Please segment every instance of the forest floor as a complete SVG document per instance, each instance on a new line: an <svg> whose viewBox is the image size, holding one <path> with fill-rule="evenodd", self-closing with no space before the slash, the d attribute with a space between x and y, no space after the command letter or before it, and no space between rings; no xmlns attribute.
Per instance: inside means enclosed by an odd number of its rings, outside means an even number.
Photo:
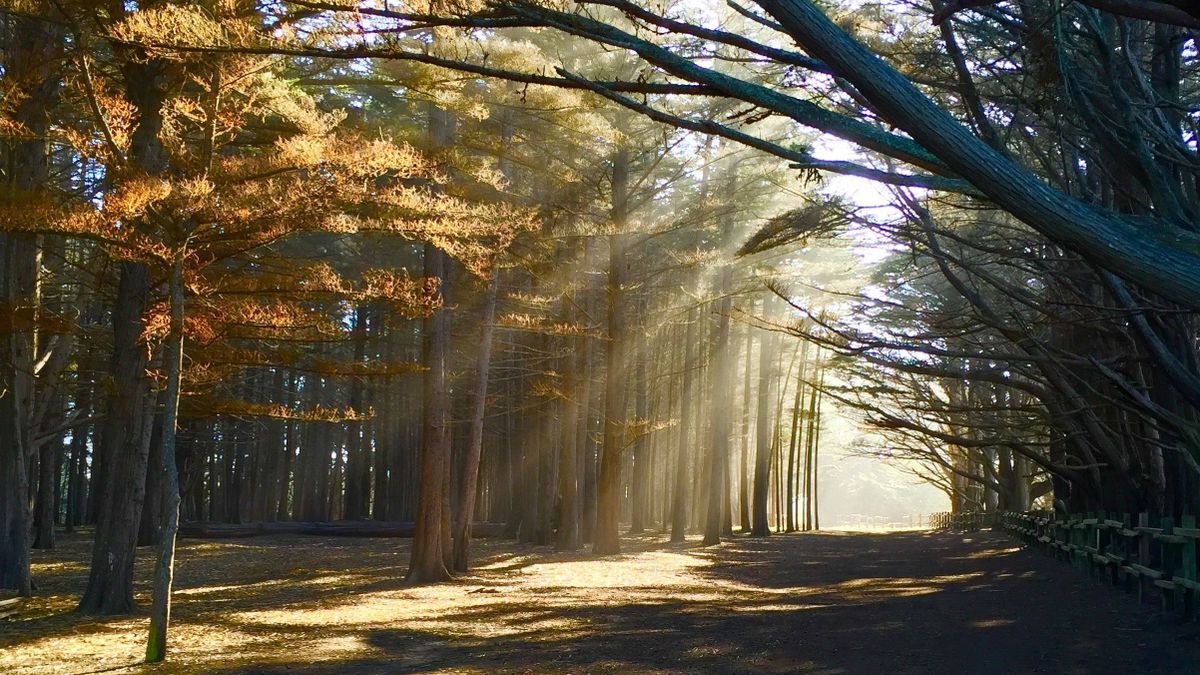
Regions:
<svg viewBox="0 0 1200 675"><path fill-rule="evenodd" d="M232 541L182 541L168 664L152 668L139 665L147 622L145 616L99 620L70 614L86 579L87 537L65 536L56 550L36 553L35 574L41 589L19 620L0 621L0 673L243 673L546 672L1092 673L1200 673L1200 625L1165 622L1154 609L996 534L961 535L909 532L781 535L759 540L740 538L713 548L665 544L653 537L626 538L627 554L606 560L489 540L478 541L477 570L446 584L410 589L402 585L410 540L278 536ZM140 600L149 589L150 551L140 554Z"/></svg>

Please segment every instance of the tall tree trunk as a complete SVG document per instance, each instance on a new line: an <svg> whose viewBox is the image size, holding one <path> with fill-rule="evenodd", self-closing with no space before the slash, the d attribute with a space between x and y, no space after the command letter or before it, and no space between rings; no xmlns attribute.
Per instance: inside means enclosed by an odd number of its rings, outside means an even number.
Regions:
<svg viewBox="0 0 1200 675"><path fill-rule="evenodd" d="M280 424L285 434L284 458L280 466L280 472L278 480L279 488L279 500L277 506L276 519L282 521L288 520L292 513L292 501L299 483L295 468L298 460L300 432L298 423L285 421ZM292 376L288 378L289 384L288 390L290 399L291 392L295 392L295 385L299 378Z"/></svg>
<svg viewBox="0 0 1200 675"><path fill-rule="evenodd" d="M809 393L810 399L808 411L808 427L805 442L804 477L804 514L802 527L804 531L811 531L814 526L814 495L816 482L814 477L815 465L814 461L816 420L815 416L819 386L812 386ZM814 359L814 367L819 369L816 360L819 356L819 349L817 355Z"/></svg>
<svg viewBox="0 0 1200 675"><path fill-rule="evenodd" d="M79 607L81 613L122 614L133 611L133 566L146 481L152 412L147 405L146 356L142 342L143 318L148 303L149 271L144 263L124 262L121 266L116 303L113 313L114 345L111 365L112 391L108 398L104 435L105 482L102 486L88 583ZM161 175L168 169L168 160L160 138L163 124L162 108L168 85L168 65L160 59L151 59L143 63L127 63L124 70L126 92L136 111L136 124L130 139L130 154L133 164L149 175Z"/></svg>
<svg viewBox="0 0 1200 675"><path fill-rule="evenodd" d="M756 536L766 536L770 534L768 515L768 502L770 482L773 427L771 418L772 396L772 388L776 377L775 370L777 355L778 334L773 331L761 339L757 396L757 434L753 494L753 519L751 535Z"/></svg>
<svg viewBox="0 0 1200 675"><path fill-rule="evenodd" d="M595 363L592 338L585 338L581 346L580 364L581 383L579 391L579 418L577 431L579 487L579 537L581 542L592 542L596 502L596 444L592 429L594 417L594 397L600 389L593 387L593 367ZM584 244L584 272L591 281L582 289L579 304L584 315L593 317L596 297L600 290L592 272L595 256L596 238L588 238Z"/></svg>
<svg viewBox="0 0 1200 675"><path fill-rule="evenodd" d="M37 355L36 317L40 309L39 276L42 255L37 236L15 232L0 237L0 297L10 313L11 328L0 346L0 485L5 486L0 492L0 588L16 589L22 596L31 594L30 554L31 532L29 471L36 451L33 443L35 367ZM63 48L62 26L11 15L7 19L5 80L25 84L11 114L13 121L30 132L30 138L14 142L8 158L6 200L24 199L43 189L48 178L48 133L50 126L48 111L57 100L62 84L59 59Z"/></svg>
<svg viewBox="0 0 1200 675"><path fill-rule="evenodd" d="M181 381L184 333L184 311L183 262L180 258L173 266L169 283L170 309L170 325L165 357L166 375L166 387L162 423L161 449L162 497L163 522L160 537L160 549L154 576L150 629L147 643L145 660L149 663L163 661L167 650L167 631L169 623L176 542L179 523L180 501L180 488L178 468L176 462L176 432Z"/></svg>
<svg viewBox="0 0 1200 675"><path fill-rule="evenodd" d="M549 545L553 539L553 516L556 488L555 472L558 455L555 449L558 439L556 435L558 401L551 399L542 403L544 421L540 430L537 448L537 506L535 510L536 525L534 529L535 535L534 540L537 545ZM548 336L543 342L546 353L551 353L553 342Z"/></svg>
<svg viewBox="0 0 1200 675"><path fill-rule="evenodd" d="M575 390L575 437L576 458L573 470L575 474L576 498L572 507L573 522L569 526L574 528L574 548L578 548L586 540L585 533L590 501L588 467L594 467L591 450L592 440L591 433L592 363L592 338L582 337L577 348L575 373L577 384ZM591 298L591 288L584 288L577 300L584 316L590 316ZM590 239L585 245L585 265L590 262L592 243Z"/></svg>
<svg viewBox="0 0 1200 675"><path fill-rule="evenodd" d="M422 358L427 370L424 376L424 414L417 511L410 565L405 583L420 584L448 580L451 575L445 563L446 554L443 550L443 528L450 514L445 511L446 474L449 470L450 446L447 391L445 377L446 354L448 345L446 307L442 306L423 321L422 340ZM446 280L445 255L432 244L425 244L425 277Z"/></svg>
<svg viewBox="0 0 1200 675"><path fill-rule="evenodd" d="M138 534L138 546L149 546L158 544L162 517L161 511L163 490L162 481L164 477L158 469L162 462L161 454L162 422L161 415L155 415L152 425L147 462L147 473L145 494ZM156 408L162 403L164 397L161 393L156 399Z"/></svg>
<svg viewBox="0 0 1200 675"><path fill-rule="evenodd" d="M455 572L466 572L469 568L469 556L471 528L474 517L479 471L482 454L493 337L498 289L498 270L493 270L488 283L481 314L480 341L477 357L475 390L472 411L470 435L463 464L463 471L459 486L458 507L454 525L453 545L454 549L453 562Z"/></svg>
<svg viewBox="0 0 1200 675"><path fill-rule="evenodd" d="M560 421L560 448L558 472L559 517L555 545L556 550L571 551L579 548L579 509L577 463L579 454L580 395L586 390L580 385L583 360L581 350L577 348L568 356L563 359L563 381L566 394L562 404L562 413Z"/></svg>
<svg viewBox="0 0 1200 675"><path fill-rule="evenodd" d="M719 544L725 511L724 503L728 498L728 484L726 478L728 467L728 450L731 428L730 412L721 393L729 391L732 379L730 345L730 320L732 277L732 268L726 267L722 272L714 309L717 323L713 343L713 363L710 376L712 380L709 418L711 419L710 466L707 513L703 543L707 545Z"/></svg>
<svg viewBox="0 0 1200 675"><path fill-rule="evenodd" d="M812 517L812 530L820 530L819 509L819 454L821 429L820 424L822 392L825 370L821 368L814 406L812 412L813 420L812 433L813 443L811 471Z"/></svg>
<svg viewBox="0 0 1200 675"><path fill-rule="evenodd" d="M695 308L689 312L684 349L684 367L682 375L683 380L680 402L678 445L675 470L672 515L671 541L676 543L685 541L688 522L687 506L689 501L688 493L690 441L689 434L694 393L695 372L698 367L696 343L699 313Z"/></svg>
<svg viewBox="0 0 1200 675"><path fill-rule="evenodd" d="M345 490L343 504L343 518L349 520L359 520L366 519L369 513L370 465L368 454L368 444L363 441L364 424L358 420L352 420L346 426L346 453ZM356 306L352 326L354 364L361 364L365 357L366 341L368 333L368 321L363 307ZM361 413L364 407L364 388L361 378L354 378L350 384L349 408Z"/></svg>
<svg viewBox="0 0 1200 675"><path fill-rule="evenodd" d="M647 373L645 338L639 340L635 355L634 406L637 423L640 427L633 445L630 493L631 534L640 534L645 532L646 511L648 499L649 468L648 427L644 426L649 416L648 390L650 385Z"/></svg>
<svg viewBox="0 0 1200 675"><path fill-rule="evenodd" d="M800 416L803 405L804 386L806 369L806 362L809 344L806 340L801 347L800 361L793 401L789 439L786 494L786 531L793 532L797 529L796 516L796 491L797 451L801 433Z"/></svg>
<svg viewBox="0 0 1200 675"><path fill-rule="evenodd" d="M374 436L372 473L373 485L371 507L371 519L379 521L388 520L391 501L390 488L391 480L389 474L396 471L396 465L392 462L395 455L391 430L398 412L392 401L393 378L388 378L372 391L372 404L378 412L371 423L369 436ZM376 352L388 363L394 362L392 334L386 325L384 307L376 307L371 319L376 323L375 336L380 342Z"/></svg>
<svg viewBox="0 0 1200 675"><path fill-rule="evenodd" d="M68 460L66 512L65 524L67 532L73 532L76 527L86 521L86 500L87 483L86 471L88 440L88 426L78 425L72 429ZM77 383L78 388L75 394L74 408L77 419L85 419L90 413L90 388L82 383Z"/></svg>
<svg viewBox="0 0 1200 675"><path fill-rule="evenodd" d="M608 343L604 408L604 423L599 465L595 530L593 534L593 552L602 556L620 553L619 529L621 469L626 433L626 389L625 370L628 365L624 289L628 235L624 232L627 222L630 157L627 149L618 150L613 160L611 217L615 232L609 236L610 251L608 277Z"/></svg>
<svg viewBox="0 0 1200 675"><path fill-rule="evenodd" d="M738 463L739 509L739 523L742 533L751 531L751 505L749 487L749 458L751 419L751 401L753 353L754 342L753 335L754 328L747 322L742 332L744 341L744 369L741 402L741 430L740 457ZM748 311L753 314L754 307L752 303Z"/></svg>
<svg viewBox="0 0 1200 675"><path fill-rule="evenodd" d="M122 264L114 316L113 389L108 398L103 441L107 447L102 453L108 464L99 502L89 580L79 607L80 612L95 614L125 614L133 611L133 566L145 488L152 414L147 405L145 349L141 343L142 324L149 288L148 270L144 264L127 262Z"/></svg>
<svg viewBox="0 0 1200 675"><path fill-rule="evenodd" d="M584 416L581 426L584 437L582 458L581 519L580 517L581 542L594 542L598 496L597 491L599 450L603 432L597 434L595 427L603 420L598 420L595 411L603 406L599 400L606 390L591 385L591 378L589 374L588 395L584 402ZM589 361L593 360L589 350Z"/></svg>
<svg viewBox="0 0 1200 675"><path fill-rule="evenodd" d="M59 457L62 452L62 444L59 439L44 441L39 450L37 494L34 519L35 533L33 549L53 549L55 544L54 535L54 528L58 505L57 485L58 481Z"/></svg>

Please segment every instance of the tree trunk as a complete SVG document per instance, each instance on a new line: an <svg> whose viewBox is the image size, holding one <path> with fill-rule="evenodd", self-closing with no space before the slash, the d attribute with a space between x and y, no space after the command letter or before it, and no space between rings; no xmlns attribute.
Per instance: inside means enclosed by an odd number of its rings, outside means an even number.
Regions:
<svg viewBox="0 0 1200 675"><path fill-rule="evenodd" d="M66 512L65 525L68 532L74 531L75 527L84 523L86 518L87 492L86 459L88 444L88 427L80 425L72 428L68 462ZM81 383L75 395L74 407L77 419L86 418L90 413L90 388Z"/></svg>
<svg viewBox="0 0 1200 675"><path fill-rule="evenodd" d="M133 564L145 490L152 412L147 409L146 356L142 342L143 318L148 303L149 271L144 263L122 262L113 316L114 344L111 366L112 392L108 397L104 436L105 482L101 490L89 580L79 607L82 613L121 614L133 611ZM136 111L136 124L130 139L130 155L134 164L149 175L162 175L168 169L168 160L160 138L163 124L162 108L168 85L168 65L160 59L151 59L143 63L128 63L124 69L126 92Z"/></svg>
<svg viewBox="0 0 1200 675"><path fill-rule="evenodd" d="M593 553L607 555L620 553L619 529L621 468L626 432L626 369L628 365L625 305L623 284L625 280L627 236L624 232L627 221L629 168L630 160L628 151L620 148L613 159L612 192L612 219L615 230L609 237L610 251L608 277L608 343L604 408L604 423L599 465L595 530L593 534Z"/></svg>
<svg viewBox="0 0 1200 675"><path fill-rule="evenodd" d="M713 343L712 394L710 402L711 435L709 488L704 540L704 545L719 544L725 510L723 502L728 499L726 474L728 470L728 450L731 428L730 412L721 393L729 391L731 386L730 321L732 274L731 268L727 267L722 271L715 308L717 324Z"/></svg>
<svg viewBox="0 0 1200 675"><path fill-rule="evenodd" d="M584 360L579 348L563 359L563 380L565 396L562 402L562 413L560 423L560 447L558 477L559 514L555 545L556 550L571 551L579 549L579 506L577 473L578 445L580 438L578 431L581 405L580 395L586 391L580 386L582 368Z"/></svg>
<svg viewBox="0 0 1200 675"><path fill-rule="evenodd" d="M358 420L352 420L346 424L346 451L345 490L343 502L343 518L347 520L357 520L366 519L369 513L370 465L368 454L368 444L363 441L364 424ZM352 327L354 364L361 364L365 356L366 341L368 332L368 323L364 309L360 306L355 307ZM363 383L361 378L353 378L350 384L350 408L361 413L364 407Z"/></svg>
<svg viewBox="0 0 1200 675"><path fill-rule="evenodd" d="M882 117L908 134L922 149L974 185L1001 208L1050 239L1059 242L1093 262L1189 308L1200 307L1200 257L1190 251L1194 244L1177 243L1178 231L1170 238L1147 237L1146 225L1051 188L1036 175L973 135L971 131L914 86L907 78L833 22L812 0L755 0L805 52L829 65L832 73L849 81ZM854 141L873 146L871 138L859 138Z"/></svg>
<svg viewBox="0 0 1200 675"><path fill-rule="evenodd" d="M147 410L146 361L144 346L141 342L142 324L149 288L149 271L143 263L125 262L122 266L113 318L114 330L114 350L112 362L113 388L108 398L103 437L105 448L101 453L107 462L98 508L93 549L88 583L78 609L83 613L108 615L129 613L134 610L133 587L133 567L146 481L152 411Z"/></svg>
<svg viewBox="0 0 1200 675"><path fill-rule="evenodd" d="M449 470L450 444L445 365L448 342L446 314L448 309L443 305L423 321L422 338L422 359L427 369L424 376L424 414L419 488L415 532L406 584L421 584L448 580L451 576L445 564L446 553L443 549L443 529L450 515L445 512L446 474ZM425 277L446 280L445 255L432 244L425 244Z"/></svg>
<svg viewBox="0 0 1200 675"><path fill-rule="evenodd" d="M35 520L35 534L33 549L54 549L54 528L58 507L58 497L57 492L59 460L63 448L60 439L44 441L39 451L38 474L38 485Z"/></svg>
<svg viewBox="0 0 1200 675"><path fill-rule="evenodd" d="M813 411L814 419L813 432L812 475L811 479L812 487L812 530L820 530L819 507L819 445L821 429L820 424L820 409L822 393L818 390L816 404ZM823 380L823 370L821 379Z"/></svg>
<svg viewBox="0 0 1200 675"><path fill-rule="evenodd" d="M742 533L751 531L751 506L749 486L749 456L751 420L751 402L753 351L754 344L753 335L753 328L748 322L742 331L745 349L744 368L741 402L741 430L740 457L738 463L739 507L739 523ZM748 311L753 314L753 303Z"/></svg>
<svg viewBox="0 0 1200 675"><path fill-rule="evenodd" d="M145 494L138 534L138 546L151 546L159 543L160 528L162 523L162 505L163 487L162 482L165 478L159 469L162 464L161 452L162 424L161 415L156 414L153 421L149 444L149 453L147 459L147 473ZM159 395L156 400L156 409L162 402L164 396Z"/></svg>
<svg viewBox="0 0 1200 675"><path fill-rule="evenodd" d="M802 528L805 532L814 529L815 501L815 492L816 482L814 473L816 468L815 453L816 420L817 400L819 387L810 387L810 400L808 412L808 428L805 443L804 478L804 515ZM819 370L820 366L814 360L814 367ZM819 349L816 357L819 357Z"/></svg>
<svg viewBox="0 0 1200 675"><path fill-rule="evenodd" d="M673 496L671 542L685 542L688 520L687 506L689 501L688 489L689 477L689 457L690 451L689 436L690 420L694 395L695 370L699 367L696 348L697 336L698 311L694 309L689 312L684 348L685 352L682 389L680 397L680 426L675 471L675 491Z"/></svg>
<svg viewBox="0 0 1200 675"><path fill-rule="evenodd" d="M469 568L469 555L471 528L474 516L479 470L482 455L488 386L498 287L498 270L493 270L485 295L483 310L480 317L480 342L477 355L475 393L472 410L471 427L459 488L458 508L454 525L453 548L454 572L466 572Z"/></svg>
<svg viewBox="0 0 1200 675"><path fill-rule="evenodd" d="M752 536L766 536L770 534L768 515L768 502L770 482L773 429L771 417L772 397L772 389L776 376L775 372L778 335L773 331L761 339L757 395L757 434L753 491L753 511Z"/></svg>
<svg viewBox="0 0 1200 675"><path fill-rule="evenodd" d="M16 589L23 596L32 592L30 566L31 525L29 472L35 450L33 443L33 403L37 341L36 319L41 303L39 288L40 248L37 236L14 233L0 237L0 297L12 311L10 330L0 346L0 486L5 486L0 492L0 588ZM55 104L62 86L60 56L63 45L62 26L11 15L7 19L5 80L27 84L10 114L14 122L28 130L31 138L14 142L8 157L6 199L29 196L45 187L49 170L47 133L50 128L49 109Z"/></svg>
<svg viewBox="0 0 1200 675"><path fill-rule="evenodd" d="M167 650L167 632L170 614L176 540L179 525L180 495L179 475L176 460L176 431L181 380L184 334L184 294L182 270L183 260L177 260L172 269L170 281L170 327L165 357L166 375L165 401L162 418L161 456L163 525L161 529L159 554L154 576L151 617L145 660L149 663L163 661Z"/></svg>
<svg viewBox="0 0 1200 675"><path fill-rule="evenodd" d="M800 365L796 381L796 387L793 397L793 402L789 440L786 495L786 531L793 532L797 529L796 516L796 491L797 451L800 439L802 427L800 423L800 415L803 405L804 386L807 356L809 343L805 341L802 346L800 357Z"/></svg>
<svg viewBox="0 0 1200 675"><path fill-rule="evenodd" d="M639 431L633 445L630 493L630 513L631 519L630 534L641 534L645 532L646 511L648 500L649 464L650 460L648 444L649 437L647 428L643 426ZM634 380L635 416L639 425L645 425L649 415L648 390L650 385L647 373L645 340L641 339L636 350L635 376Z"/></svg>

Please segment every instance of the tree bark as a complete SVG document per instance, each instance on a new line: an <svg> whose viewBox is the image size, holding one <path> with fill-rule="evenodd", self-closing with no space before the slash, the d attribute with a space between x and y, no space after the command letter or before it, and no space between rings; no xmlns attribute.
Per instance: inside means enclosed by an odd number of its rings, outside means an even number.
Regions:
<svg viewBox="0 0 1200 675"><path fill-rule="evenodd" d="M778 333L771 331L760 340L760 352L757 395L757 409L755 466L753 490L753 509L752 536L766 536L770 534L768 515L768 502L770 483L773 429L771 410L773 403L772 390L776 377L775 371L777 356Z"/></svg>
<svg viewBox="0 0 1200 675"><path fill-rule="evenodd" d="M371 463L368 454L369 444L363 441L364 425L360 420L352 420L346 424L346 448L345 487L343 502L343 518L347 520L358 520L367 519L369 512ZM366 342L368 333L368 322L364 308L356 305L352 324L353 358L355 363L361 363L365 357ZM364 388L361 378L354 378L350 384L349 407L361 414L364 410Z"/></svg>
<svg viewBox="0 0 1200 675"><path fill-rule="evenodd" d="M57 480L63 446L59 438L43 442L39 452L38 473L38 484L35 520L35 535L33 549L53 549L55 544L55 524L58 508Z"/></svg>
<svg viewBox="0 0 1200 675"><path fill-rule="evenodd" d="M689 456L691 449L689 441L690 420L694 394L695 371L698 367L696 351L698 312L694 309L689 312L684 349L685 353L682 390L680 397L680 408L678 444L675 469L672 517L671 542L685 542L688 522L689 484Z"/></svg>
<svg viewBox="0 0 1200 675"><path fill-rule="evenodd" d="M478 486L479 469L482 455L488 389L499 275L498 270L493 270L486 290L483 309L480 318L480 340L477 357L475 390L472 410L471 427L466 454L463 461L463 471L459 486L458 507L455 519L453 540L454 554L454 572L466 572L469 568L469 554L472 523L474 519L475 503Z"/></svg>
<svg viewBox="0 0 1200 675"><path fill-rule="evenodd" d="M424 320L422 334L422 358L427 369L424 376L424 393L425 401L416 526L406 584L422 584L448 580L451 575L445 563L446 553L443 549L443 529L450 515L444 511L446 483L445 476L449 470L450 440L448 425L448 397L445 378L445 365L448 342L446 319L447 308L443 305ZM425 244L425 277L445 280L446 274L445 255L432 244Z"/></svg>
<svg viewBox="0 0 1200 675"><path fill-rule="evenodd" d="M152 413L147 407L146 356L142 342L143 316L148 305L149 271L144 263L122 262L116 304L113 312L114 346L111 367L113 386L107 402L104 435L106 469L101 490L89 580L79 607L80 612L99 614L123 614L133 611L133 563L145 491ZM161 175L168 169L168 160L160 137L163 125L163 108L169 77L169 66L161 59L151 59L143 63L127 63L124 68L125 90L136 111L136 124L130 139L130 154L133 164L149 175Z"/></svg>
<svg viewBox="0 0 1200 675"><path fill-rule="evenodd" d="M628 364L624 289L627 248L625 229L627 220L629 168L630 160L628 151L622 148L614 155L612 182L612 219L615 230L609 237L608 304L608 342L604 404L604 424L597 485L596 521L593 536L593 552L600 555L620 554L619 530L621 466L626 434L626 386L625 375Z"/></svg>
<svg viewBox="0 0 1200 675"><path fill-rule="evenodd" d="M716 326L713 344L713 363L710 376L712 380L712 395L709 406L711 423L708 500L703 543L709 545L720 543L723 517L725 512L724 503L728 498L726 475L728 468L728 450L731 428L731 422L729 410L720 393L729 391L731 386L730 321L732 274L731 268L727 267L721 273L721 280L717 288L718 297L715 302Z"/></svg>
<svg viewBox="0 0 1200 675"><path fill-rule="evenodd" d="M167 650L167 636L170 614L176 540L179 526L180 496L179 472L176 462L176 434L184 344L184 293L182 272L183 260L177 260L172 269L169 285L170 307L170 325L165 357L166 375L166 387L162 422L161 457L163 520L160 536L160 548L154 575L150 629L147 643L145 662L152 663L163 661Z"/></svg>
<svg viewBox="0 0 1200 675"><path fill-rule="evenodd" d="M849 81L875 108L881 116L910 135L917 142L1006 211L1044 235L1104 267L1191 309L1200 308L1200 258L1195 235L1161 221L1172 232L1159 236L1147 231L1155 225L1144 225L1124 215L1094 206L1050 187L1028 170L986 144L920 91L909 80L836 25L812 0L755 0L808 54L821 60L836 75Z"/></svg>
<svg viewBox="0 0 1200 675"><path fill-rule="evenodd" d="M36 317L42 304L39 292L40 245L35 235L14 233L0 236L0 297L11 312L12 327L0 346L0 485L5 486L0 492L0 588L14 589L25 597L33 591L30 564L31 525L29 471L34 457L33 428L34 367L37 351ZM15 122L31 132L32 138L15 142L9 155L6 199L34 195L45 186L49 171L47 134L51 126L48 112L57 99L62 87L59 59L64 45L61 26L13 15L6 22L8 30L4 79L27 84L11 115Z"/></svg>
<svg viewBox="0 0 1200 675"><path fill-rule="evenodd" d="M565 397L562 403L562 416L560 422L560 448L558 472L559 514L555 545L557 551L573 551L580 547L579 530L578 460L580 436L578 430L580 422L581 394L586 394L586 389L579 384L586 375L582 371L584 359L580 349L573 349L571 355L564 358L563 371Z"/></svg>
<svg viewBox="0 0 1200 675"><path fill-rule="evenodd" d="M648 430L642 427L633 443L630 489L630 534L641 534L645 532L646 511L648 503L648 485L650 478L648 435ZM641 338L636 349L634 369L634 410L638 424L644 424L649 415L648 389L650 385L647 373L645 340Z"/></svg>

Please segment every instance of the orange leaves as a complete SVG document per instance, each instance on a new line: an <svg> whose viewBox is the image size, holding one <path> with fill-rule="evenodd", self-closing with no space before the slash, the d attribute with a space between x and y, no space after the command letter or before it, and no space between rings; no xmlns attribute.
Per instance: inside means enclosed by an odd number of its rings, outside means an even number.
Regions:
<svg viewBox="0 0 1200 675"><path fill-rule="evenodd" d="M124 19L111 28L111 35L118 40L138 44L168 43L181 46L218 46L226 43L221 23L198 7L172 4L162 4L157 6L128 13ZM172 50L155 50L155 57L185 59L182 53Z"/></svg>
<svg viewBox="0 0 1200 675"><path fill-rule="evenodd" d="M145 263L150 269L152 300L143 317L142 342L155 363L169 325L164 279L177 261L182 261L185 293L185 408L193 413L343 421L363 413L345 410L292 411L213 397L239 369L284 367L322 377L387 377L420 371L416 365L400 361L334 359L327 345L350 338L350 305L378 305L384 321L427 316L441 306L440 280L410 276L401 265L420 263L408 243L433 243L483 277L520 231L534 227L534 212L466 197L473 180L494 203L502 178L492 163L479 163L477 170L451 174L427 155L372 128L351 128L346 114L295 82L298 71L277 55L225 52L222 48L323 40L320 26L297 28L295 22L266 26L260 7L230 0L128 6L111 22L89 22L66 55L61 103L48 113L53 151L82 156L83 188L77 193L7 195L0 205L0 231L56 233L98 241L110 258ZM11 120L5 106L21 101L18 85L0 83L0 137L23 138L29 131ZM390 234L401 240L402 264L356 245L360 233ZM123 80L150 58L164 63L156 96L136 94L144 83ZM160 175L150 176L132 169L129 157L161 148ZM70 13L83 15L86 7L67 1ZM157 135L154 144L142 144L146 130ZM137 144L130 141L143 121Z"/></svg>
<svg viewBox="0 0 1200 675"><path fill-rule="evenodd" d="M407 318L418 318L426 316L440 305L438 293L439 279L412 278L406 270L375 268L363 270L358 280L348 278L323 261L263 258L256 261L259 273L230 275L218 270L203 281L205 294L218 304L225 297L234 299L247 296L286 298L292 301L324 301L387 302L393 314Z"/></svg>
<svg viewBox="0 0 1200 675"><path fill-rule="evenodd" d="M385 190L379 190L366 201L370 216L359 221L359 231L391 232L413 240L430 242L460 262L477 276L486 276L498 254L507 248L520 232L533 229L536 223L536 216L532 211L504 204L474 202L434 192L426 188L397 185Z"/></svg>
<svg viewBox="0 0 1200 675"><path fill-rule="evenodd" d="M427 316L443 304L438 290L441 281L434 278L411 279L406 271L396 272L392 270L375 269L364 272L362 288L359 292L360 299L387 300L403 317L414 318Z"/></svg>
<svg viewBox="0 0 1200 675"><path fill-rule="evenodd" d="M38 138L37 136L23 124L15 120L5 117L0 117L0 137L11 140L26 140Z"/></svg>
<svg viewBox="0 0 1200 675"><path fill-rule="evenodd" d="M78 70L65 74L63 98L78 110L90 110L93 97L95 105L103 114L103 122L90 120L94 126L79 126L67 125L58 128L56 136L62 139L65 144L85 158L99 161L111 168L119 165L119 158L114 156L104 137L100 126L106 128L115 146L123 153L127 153L136 117L136 110L132 103L120 93L118 85L93 72L91 78L85 78L76 63Z"/></svg>
<svg viewBox="0 0 1200 675"><path fill-rule="evenodd" d="M255 418L312 422L340 423L350 421L366 421L374 416L374 410L357 411L349 407L330 407L318 405L312 408L302 409L290 408L281 404L252 402L238 399L198 396L193 396L181 402L180 416L187 418L230 416L240 418Z"/></svg>
<svg viewBox="0 0 1200 675"><path fill-rule="evenodd" d="M129 176L120 181L117 187L104 196L101 213L106 220L113 223L141 218L151 205L169 198L173 191L171 183L164 179L142 175L140 176Z"/></svg>
<svg viewBox="0 0 1200 675"><path fill-rule="evenodd" d="M337 337L344 332L340 323L325 311L289 300L243 297L239 298L223 298L218 302L205 298L192 299L186 307L185 326L185 337L189 344L205 345L220 340L232 339L310 341L323 341ZM168 303L161 299L150 307L143 320L143 339L151 343L166 337L168 326Z"/></svg>
<svg viewBox="0 0 1200 675"><path fill-rule="evenodd" d="M547 335L574 337L597 337L596 333L585 326L579 324L566 322L555 322L536 315L517 313L508 313L497 316L496 325L502 328L532 332Z"/></svg>

